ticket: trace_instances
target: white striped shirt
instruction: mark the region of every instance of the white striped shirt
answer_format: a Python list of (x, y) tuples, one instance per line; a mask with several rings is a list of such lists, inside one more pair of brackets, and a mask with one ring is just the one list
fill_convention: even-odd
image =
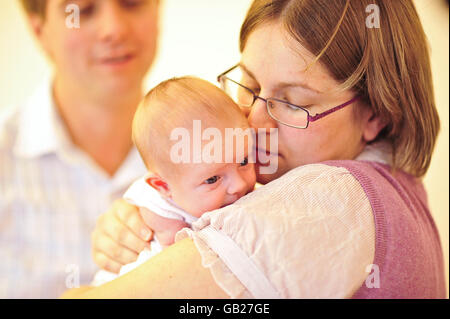
[(0, 298), (56, 298), (68, 288), (89, 283), (97, 269), (91, 257), (91, 236), (97, 217), (108, 209), (114, 199), (121, 197), (128, 186), (146, 171), (137, 150), (133, 148), (117, 173), (111, 178), (88, 156), (72, 143), (53, 102), (50, 81), (46, 81), (22, 108), (3, 110), (0, 114)]

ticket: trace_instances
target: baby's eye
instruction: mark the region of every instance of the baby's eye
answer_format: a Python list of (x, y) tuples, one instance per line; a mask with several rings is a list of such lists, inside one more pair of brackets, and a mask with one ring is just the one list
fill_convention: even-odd
[(248, 157), (246, 157), (241, 163), (240, 161), (240, 166), (244, 166), (248, 165)]
[(206, 184), (212, 184), (216, 183), (219, 179), (219, 177), (218, 176), (215, 176), (211, 177), (206, 180), (205, 181)]

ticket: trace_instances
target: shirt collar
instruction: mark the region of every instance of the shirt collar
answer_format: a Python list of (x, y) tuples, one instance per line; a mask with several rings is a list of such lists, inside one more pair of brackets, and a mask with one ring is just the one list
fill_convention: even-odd
[(366, 145), (362, 152), (359, 154), (355, 160), (362, 161), (369, 161), (378, 162), (383, 164), (392, 165), (392, 144), (385, 140), (381, 140), (374, 143)]
[(52, 87), (52, 81), (47, 79), (35, 92), (30, 98), (20, 113), (19, 118), (17, 137), (13, 149), (14, 154), (19, 157), (31, 158), (37, 158), (45, 155), (54, 154), (66, 163), (69, 163), (88, 168), (102, 178), (103, 180), (112, 182), (112, 187), (119, 189), (125, 185), (128, 185), (137, 178), (141, 176), (146, 170), (145, 166), (141, 159), (137, 149), (133, 147), (115, 175), (111, 178), (100, 168), (85, 154), (76, 147), (71, 140), (68, 132), (63, 121), (58, 112), (54, 101)]
[(52, 93), (52, 88), (51, 81), (47, 79), (43, 83), (28, 100), (24, 108), (20, 113), (18, 127), (18, 133), (13, 150), (16, 156), (31, 158), (39, 157), (44, 155), (58, 152), (62, 147), (64, 138), (67, 134), (63, 128), (62, 121), (57, 113)]

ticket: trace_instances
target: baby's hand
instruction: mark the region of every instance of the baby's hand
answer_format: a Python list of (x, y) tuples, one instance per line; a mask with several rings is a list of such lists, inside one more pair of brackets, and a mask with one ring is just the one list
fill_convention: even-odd
[(145, 223), (153, 230), (154, 234), (162, 246), (164, 248), (174, 243), (176, 233), (181, 229), (189, 226), (186, 222), (178, 220), (163, 217), (154, 213), (149, 210), (145, 208), (140, 208), (140, 213)]

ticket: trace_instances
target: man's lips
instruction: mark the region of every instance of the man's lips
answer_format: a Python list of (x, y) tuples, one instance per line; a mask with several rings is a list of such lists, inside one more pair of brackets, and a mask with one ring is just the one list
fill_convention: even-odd
[(128, 54), (124, 54), (109, 56), (100, 58), (99, 60), (101, 64), (106, 65), (120, 65), (125, 64), (131, 61), (134, 57), (134, 55), (130, 53)]

